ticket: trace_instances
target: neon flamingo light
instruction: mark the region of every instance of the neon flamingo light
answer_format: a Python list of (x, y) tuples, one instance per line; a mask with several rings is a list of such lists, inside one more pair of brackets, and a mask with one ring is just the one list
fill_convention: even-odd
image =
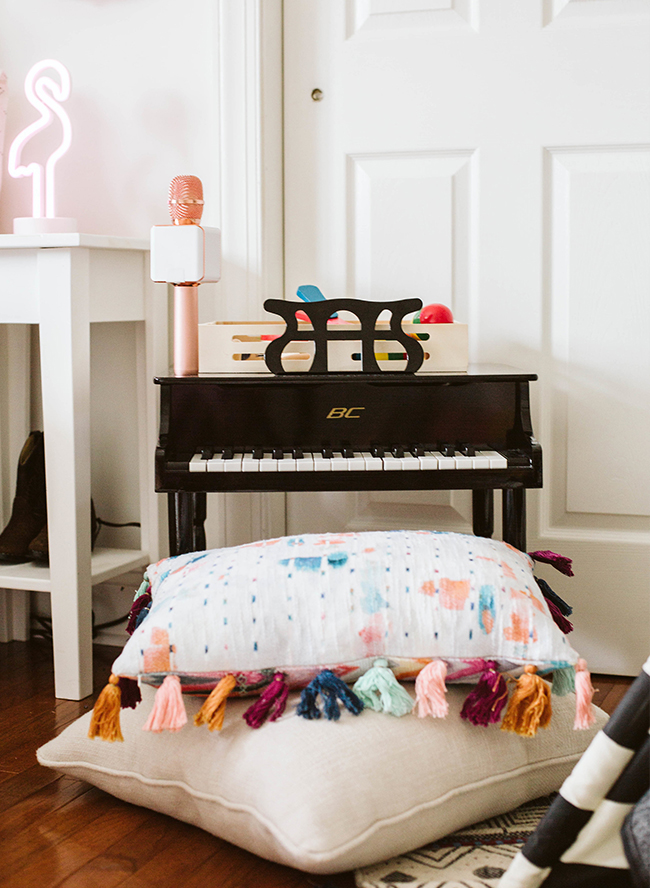
[[(71, 83), (69, 72), (61, 63), (55, 60), (47, 59), (36, 63), (27, 74), (25, 82), (25, 93), (29, 102), (41, 113), (41, 117), (22, 131), (14, 140), (9, 150), (8, 159), (8, 172), (13, 178), (32, 177), (32, 217), (37, 218), (55, 218), (55, 165), (70, 147), (72, 130), (69, 117), (58, 103), (66, 101), (70, 95)], [(21, 153), (24, 146), (35, 134), (48, 127), (53, 119), (54, 114), (60, 120), (63, 133), (61, 144), (49, 157), (44, 165), (34, 162), (25, 165), (21, 164)], [(49, 68), (54, 69), (59, 75), (60, 83), (40, 73)]]

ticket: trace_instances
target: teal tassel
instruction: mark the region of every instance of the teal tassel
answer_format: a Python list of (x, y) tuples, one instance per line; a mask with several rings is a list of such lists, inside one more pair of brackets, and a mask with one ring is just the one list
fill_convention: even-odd
[(575, 670), (573, 666), (563, 668), (554, 670), (552, 682), (552, 693), (557, 696), (564, 696), (575, 691)]
[(374, 661), (373, 666), (362, 676), (358, 679), (353, 688), (354, 691), (367, 707), (379, 712), (385, 712), (400, 717), (412, 712), (414, 701), (398, 681), (389, 667), (387, 660), (381, 658)]

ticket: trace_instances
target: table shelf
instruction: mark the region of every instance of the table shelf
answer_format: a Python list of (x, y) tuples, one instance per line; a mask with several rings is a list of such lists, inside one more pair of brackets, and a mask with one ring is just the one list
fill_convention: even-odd
[[(149, 552), (139, 549), (98, 548), (93, 551), (91, 558), (91, 581), (93, 586), (137, 568), (144, 568), (149, 562)], [(14, 565), (4, 564), (0, 565), (0, 588), (51, 593), (51, 585), (49, 565), (36, 562), (26, 562)]]

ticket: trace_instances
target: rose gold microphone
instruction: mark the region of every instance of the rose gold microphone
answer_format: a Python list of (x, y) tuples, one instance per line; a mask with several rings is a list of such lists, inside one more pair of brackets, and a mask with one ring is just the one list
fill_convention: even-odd
[(173, 359), (174, 373), (178, 376), (198, 375), (199, 369), (198, 327), (198, 284), (204, 281), (219, 282), (221, 250), (219, 229), (202, 227), (200, 223), (203, 211), (203, 188), (200, 178), (190, 175), (176, 176), (170, 183), (168, 203), (172, 226), (154, 226), (151, 231), (151, 276), (154, 281), (172, 283), (174, 287), (174, 336)]
[(202, 182), (198, 177), (189, 175), (175, 177), (170, 183), (168, 205), (173, 225), (199, 224), (202, 216), (204, 202)]
[[(198, 283), (184, 282), (174, 285), (174, 357), (173, 361), (175, 375), (182, 376), (197, 375), (199, 363), (198, 346)], [(203, 193), (202, 182), (197, 176), (176, 176), (170, 184), (168, 206), (173, 225), (199, 225), (203, 210)]]

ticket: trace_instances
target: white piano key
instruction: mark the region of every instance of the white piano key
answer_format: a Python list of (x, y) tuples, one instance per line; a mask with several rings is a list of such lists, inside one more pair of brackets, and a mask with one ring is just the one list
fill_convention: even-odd
[(453, 457), (455, 464), (455, 468), (462, 470), (472, 469), (472, 457), (467, 456), (457, 451)]
[(285, 455), (282, 460), (277, 460), (278, 466), (278, 472), (296, 472), (297, 470), (296, 466), (297, 462), (295, 458)]
[(260, 461), (260, 472), (278, 472), (278, 460), (274, 458), (270, 452), (268, 453), (264, 453), (263, 457)]
[(259, 472), (259, 459), (254, 458), (251, 452), (244, 454), (241, 463), (241, 472)]
[(189, 472), (203, 472), (207, 471), (207, 460), (203, 459), (202, 455), (199, 453), (194, 455), (190, 461), (189, 466)]
[(242, 465), (243, 453), (234, 453), (232, 459), (223, 460), (224, 464), (224, 472), (229, 473), (241, 473), (242, 469)]
[(399, 471), (403, 470), (402, 460), (393, 456), (394, 455), (386, 453), (383, 458), (384, 470), (389, 471)]
[(313, 463), (315, 471), (331, 471), (332, 468), (330, 459), (323, 457), (321, 453), (315, 453), (313, 456)]
[(477, 451), (476, 455), (472, 457), (472, 469), (490, 469), (490, 462), (489, 458), (480, 455), (480, 451)]
[(347, 459), (343, 456), (341, 452), (334, 451), (331, 460), (331, 465), (332, 471), (347, 471)]
[(489, 460), (491, 469), (504, 469), (508, 467), (507, 458), (496, 451), (480, 451), (476, 454)]
[(225, 469), (225, 460), (223, 460), (221, 453), (216, 453), (211, 459), (207, 460), (207, 472), (223, 472)]
[(309, 472), (314, 471), (314, 455), (310, 452), (303, 452), (302, 458), (295, 460), (296, 466), (298, 472)]
[(436, 457), (438, 462), (438, 469), (445, 470), (452, 470), (456, 468), (455, 458), (453, 457), (443, 455), (442, 452), (437, 451), (433, 453)]
[(434, 470), (438, 469), (438, 460), (434, 452), (430, 451), (425, 451), (424, 455), (419, 458), (420, 466), (421, 470)]
[(362, 456), (364, 460), (365, 464), (365, 471), (379, 471), (383, 470), (383, 462), (382, 458), (378, 457), (374, 457), (370, 452), (362, 452)]
[(401, 458), (402, 466), (402, 470), (420, 470), (420, 462), (418, 457), (416, 457), (409, 453), (405, 453), (404, 457)]
[(348, 470), (353, 471), (365, 471), (366, 467), (365, 460), (362, 453), (355, 451), (352, 457), (347, 458)]

